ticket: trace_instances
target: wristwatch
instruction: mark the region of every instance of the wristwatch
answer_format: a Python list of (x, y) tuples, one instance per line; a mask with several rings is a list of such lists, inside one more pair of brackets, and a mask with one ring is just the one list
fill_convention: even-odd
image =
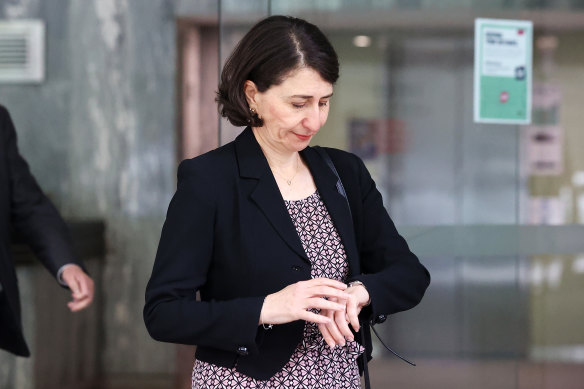
[(369, 295), (369, 299), (365, 305), (363, 306), (367, 306), (370, 305), (371, 301), (371, 297), (365, 285), (361, 281), (357, 280), (353, 281), (352, 281), (347, 284), (349, 288), (352, 287), (361, 285), (362, 286), (366, 289)]

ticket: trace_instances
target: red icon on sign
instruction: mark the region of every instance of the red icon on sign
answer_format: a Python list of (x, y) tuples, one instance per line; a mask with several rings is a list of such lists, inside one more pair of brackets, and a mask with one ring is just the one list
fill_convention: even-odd
[(518, 32), (518, 35), (523, 35), (524, 31), (523, 29), (520, 29), (516, 32)]
[(509, 97), (509, 93), (505, 91), (503, 91), (502, 93), (501, 91), (500, 97), (499, 99), (501, 103), (506, 103), (508, 101)]

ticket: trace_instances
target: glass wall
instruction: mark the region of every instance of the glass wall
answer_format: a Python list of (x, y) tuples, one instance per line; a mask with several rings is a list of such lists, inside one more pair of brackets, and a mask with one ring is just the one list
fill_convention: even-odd
[[(584, 380), (584, 267), (584, 168), (581, 102), (584, 98), (584, 52), (578, 48), (584, 35), (584, 1), (551, 1), (394, 0), (326, 1), (274, 0), (238, 1), (222, 0), (220, 10), (220, 52), (223, 61), (243, 34), (259, 19), (270, 14), (286, 14), (304, 18), (324, 29), (335, 47), (341, 60), (341, 76), (335, 88), (329, 119), (312, 143), (353, 151), (363, 158), (384, 196), (386, 207), (400, 230), (432, 275), (432, 283), (423, 302), (412, 311), (395, 315), (377, 328), (389, 344), (418, 363), (415, 369), (385, 353), (378, 343), (371, 366), (374, 387), (451, 388), (578, 388)], [(473, 87), (474, 21), (476, 17), (530, 20), (534, 23), (533, 123), (529, 126), (481, 124), (473, 123)], [(220, 138), (224, 143), (234, 138), (238, 130), (222, 121)]]

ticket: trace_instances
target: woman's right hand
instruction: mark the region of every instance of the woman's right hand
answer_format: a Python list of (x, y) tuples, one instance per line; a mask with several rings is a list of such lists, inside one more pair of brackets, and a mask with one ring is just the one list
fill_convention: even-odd
[(282, 324), (298, 320), (303, 320), (320, 324), (327, 324), (332, 320), (325, 316), (308, 311), (311, 309), (318, 309), (330, 311), (345, 311), (345, 303), (340, 303), (327, 300), (322, 297), (334, 298), (338, 300), (347, 300), (350, 296), (343, 291), (348, 287), (343, 283), (335, 280), (324, 278), (317, 278), (306, 281), (301, 281), (288, 286), (277, 292), (266, 296), (261, 312), (259, 324)]

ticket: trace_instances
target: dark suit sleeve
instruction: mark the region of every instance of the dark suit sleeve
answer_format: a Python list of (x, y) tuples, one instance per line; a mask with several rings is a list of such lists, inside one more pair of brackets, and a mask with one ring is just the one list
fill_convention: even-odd
[(19, 153), (17, 146), (17, 136), (11, 119), (6, 109), (0, 106), (0, 123), (8, 167), (10, 198), (11, 225), (16, 236), (31, 247), (33, 251), (48, 270), (55, 276), (62, 265), (70, 263), (78, 263), (73, 253), (69, 232), (65, 223), (55, 208), (44, 194), (31, 173), (28, 164)]
[(196, 292), (205, 285), (208, 271), (213, 265), (214, 230), (216, 210), (213, 181), (217, 178), (197, 167), (195, 161), (187, 160), (179, 165), (177, 190), (170, 204), (163, 229), (151, 277), (146, 290), (146, 303), (144, 309), (144, 318), (147, 329), (153, 338), (160, 341), (205, 346), (235, 352), (241, 347), (246, 347), (250, 354), (257, 353), (256, 335), (258, 331), (258, 322), (263, 302), (263, 297), (250, 297), (219, 301), (196, 301)]
[(359, 157), (354, 156), (359, 179), (359, 191), (351, 191), (361, 195), (357, 207), (360, 218), (358, 225), (360, 239), (359, 248), (362, 274), (353, 278), (363, 282), (371, 296), (371, 305), (362, 312), (369, 320), (378, 318), (381, 314), (386, 315), (409, 309), (417, 305), (421, 300), (430, 282), (430, 276), (427, 270), (410, 250), (406, 242), (396, 229), (383, 204), (382, 197), (369, 173)]

